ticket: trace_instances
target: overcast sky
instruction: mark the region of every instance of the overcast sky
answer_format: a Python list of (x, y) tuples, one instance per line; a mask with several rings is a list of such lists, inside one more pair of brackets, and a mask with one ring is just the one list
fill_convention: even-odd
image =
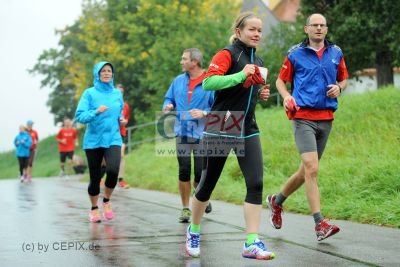
[(0, 103), (0, 153), (14, 148), (13, 141), (18, 132), (18, 127), (29, 119), (34, 120), (34, 128), (39, 132), (39, 137), (43, 138), (58, 131), (59, 127), (54, 126), (53, 119), (46, 104), (50, 90), (46, 88), (40, 89), (40, 80), (44, 77), (30, 75), (26, 70), (32, 68), (43, 50), (57, 47), (59, 36), (55, 36), (55, 29), (63, 29), (66, 25), (70, 25), (81, 15), (81, 0), (0, 0), (0, 73), (2, 77)]

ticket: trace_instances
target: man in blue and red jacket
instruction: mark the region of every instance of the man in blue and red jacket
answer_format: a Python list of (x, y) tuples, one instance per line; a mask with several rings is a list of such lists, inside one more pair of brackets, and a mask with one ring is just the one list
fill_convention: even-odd
[[(284, 99), (283, 103), (288, 116), (292, 120), (296, 145), (301, 157), (301, 163), (299, 168), (289, 179), (279, 194), (267, 196), (267, 204), (271, 210), (270, 221), (274, 228), (280, 229), (282, 225), (281, 211), (283, 202), (304, 183), (307, 197), (314, 218), (316, 237), (320, 241), (339, 232), (339, 227), (329, 224), (328, 220), (323, 217), (320, 211), (320, 198), (317, 180), (319, 162), (326, 145), (334, 117), (334, 113), (338, 106), (337, 98), (347, 85), (346, 79), (348, 75), (342, 51), (339, 47), (325, 39), (328, 29), (325, 17), (320, 14), (313, 14), (307, 18), (304, 30), (308, 37), (301, 43), (292, 47), (287, 54), (276, 82), (277, 89)], [(287, 91), (286, 82), (292, 83), (292, 95)]]
[[(190, 183), (191, 165), (191, 154), (193, 154), (194, 168), (194, 179), (193, 186), (196, 187), (200, 181), (202, 169), (201, 147), (200, 140), (202, 139), (205, 122), (205, 118), (210, 110), (214, 100), (214, 93), (212, 92), (203, 90), (202, 84), (205, 77), (205, 72), (202, 67), (203, 61), (203, 56), (199, 49), (195, 48), (190, 48), (183, 51), (180, 63), (184, 72), (176, 77), (170, 86), (166, 94), (162, 110), (167, 113), (175, 109), (176, 113), (174, 131), (176, 138), (176, 150), (179, 166), (179, 189), (183, 208), (179, 220), (181, 222), (189, 222), (191, 216), (191, 212), (189, 208), (189, 200), (191, 189)], [(206, 213), (211, 212), (211, 204), (206, 208)]]

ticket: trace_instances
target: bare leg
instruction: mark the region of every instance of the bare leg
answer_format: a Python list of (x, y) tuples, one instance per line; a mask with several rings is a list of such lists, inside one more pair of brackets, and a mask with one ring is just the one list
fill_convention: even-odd
[(98, 201), (99, 195), (93, 196), (89, 195), (90, 200), (92, 207), (96, 207), (98, 204), (97, 205)]
[(192, 223), (195, 224), (200, 224), (205, 211), (206, 206), (208, 205), (208, 201), (204, 202), (199, 201), (195, 196), (196, 195), (193, 195), (192, 202)]
[(261, 218), (262, 205), (251, 204), (246, 202), (244, 204), (244, 214), (246, 226), (246, 232), (247, 234), (254, 233), (258, 233), (259, 231), (260, 222)]
[(28, 176), (32, 176), (32, 167), (27, 166), (29, 167), (27, 169), (27, 174)]
[(286, 197), (288, 197), (299, 188), (302, 186), (305, 180), (305, 172), (303, 163), (301, 163), (299, 168), (288, 180), (284, 186), (282, 190), (282, 194)]
[(318, 169), (319, 165), (317, 152), (308, 152), (301, 155), (305, 171), (305, 189), (307, 197), (312, 213), (320, 212), (320, 197), (317, 180)]
[(61, 167), (62, 172), (65, 172), (65, 165), (62, 161), (60, 164), (60, 169)]
[(68, 159), (68, 163), (67, 161), (68, 167), (68, 175), (72, 175), (72, 159)]
[(105, 185), (104, 193), (104, 197), (108, 199), (111, 199), (111, 196), (114, 190), (114, 189), (109, 188), (106, 186)]
[(185, 182), (181, 181), (179, 181), (179, 188), (182, 204), (183, 207), (189, 207), (189, 201), (191, 190), (191, 188), (190, 181)]

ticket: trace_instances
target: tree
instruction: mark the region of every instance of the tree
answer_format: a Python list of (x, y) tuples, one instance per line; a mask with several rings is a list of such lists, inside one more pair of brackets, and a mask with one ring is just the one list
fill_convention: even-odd
[(400, 2), (389, 0), (373, 0), (369, 1), (357, 0), (322, 0), (318, 1), (308, 0), (302, 0), (302, 14), (322, 13), (326, 16), (330, 32), (329, 36), (343, 49), (348, 69), (351, 74), (359, 70), (366, 68), (375, 67), (377, 71), (377, 77), (378, 87), (394, 83), (393, 72), (393, 67), (400, 64)]
[(49, 97), (47, 104), (50, 108), (50, 112), (54, 115), (54, 125), (58, 122), (62, 122), (65, 117), (73, 118), (77, 103), (75, 99), (76, 91), (76, 87), (73, 82), (73, 75), (71, 75), (66, 67), (71, 57), (72, 51), (77, 51), (83, 49), (82, 43), (77, 39), (70, 37), (79, 30), (79, 23), (74, 23), (73, 25), (61, 30), (55, 32), (61, 36), (59, 44), (64, 48), (58, 50), (54, 48), (45, 51), (39, 56), (38, 61), (29, 72), (32, 74), (40, 74), (44, 76), (41, 82), (41, 87), (49, 87), (53, 89)]
[[(296, 23), (289, 23), (281, 22), (274, 27), (268, 35), (263, 38), (264, 40), (260, 47), (259, 54), (264, 61), (264, 65), (268, 68), (268, 83), (270, 83), (271, 89), (271, 93), (275, 93), (279, 95), (275, 84), (285, 57), (288, 51), (292, 46), (301, 42), (305, 37), (303, 30), (303, 23), (298, 19)], [(264, 102), (260, 102), (264, 107), (274, 105), (278, 99), (271, 97), (270, 101)]]
[(160, 110), (165, 93), (174, 77), (181, 72), (179, 63), (182, 52), (185, 48), (196, 47), (203, 51), (206, 61), (204, 67), (206, 68), (209, 57), (228, 43), (229, 31), (232, 21), (239, 11), (239, 1), (217, 0), (207, 0), (201, 1), (187, 0), (85, 0), (83, 7), (83, 15), (72, 25), (58, 32), (61, 36), (59, 44), (61, 48), (44, 51), (31, 72), (46, 75), (42, 82), (42, 86), (49, 86), (55, 89), (52, 93), (53, 101), (49, 101), (53, 112), (60, 113), (57, 118), (62, 117), (61, 113), (65, 112), (62, 108), (62, 102), (54, 99), (61, 99), (66, 96), (65, 92), (75, 96), (73, 100), (75, 104), (84, 90), (92, 85), (92, 71), (94, 63), (101, 60), (107, 60), (113, 63), (116, 71), (115, 82), (124, 84), (126, 91), (124, 98), (130, 105), (132, 109), (131, 123), (148, 121), (155, 119), (155, 111)]

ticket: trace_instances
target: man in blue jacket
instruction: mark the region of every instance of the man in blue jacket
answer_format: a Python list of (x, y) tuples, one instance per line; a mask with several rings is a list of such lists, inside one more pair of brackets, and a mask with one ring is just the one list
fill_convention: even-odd
[[(167, 113), (175, 109), (176, 113), (176, 119), (174, 129), (176, 140), (176, 150), (179, 166), (179, 189), (183, 208), (179, 220), (181, 222), (189, 222), (191, 216), (191, 212), (189, 208), (189, 200), (191, 189), (190, 183), (191, 165), (191, 156), (193, 153), (194, 163), (194, 179), (193, 186), (196, 187), (200, 181), (202, 168), (201, 146), (200, 142), (203, 133), (205, 118), (210, 109), (214, 99), (213, 92), (203, 90), (202, 83), (206, 72), (202, 69), (203, 57), (199, 49), (195, 48), (190, 48), (183, 51), (180, 63), (184, 73), (176, 77), (170, 86), (165, 96), (163, 107), (163, 112)], [(211, 212), (211, 203), (206, 209), (206, 213)]]
[[(274, 228), (280, 229), (282, 225), (281, 211), (283, 202), (293, 193), (304, 184), (306, 194), (315, 224), (315, 231), (318, 242), (339, 232), (339, 227), (328, 222), (322, 215), (320, 209), (320, 197), (317, 180), (319, 164), (328, 139), (334, 117), (334, 113), (338, 106), (337, 98), (346, 87), (348, 74), (345, 64), (342, 51), (339, 47), (325, 39), (328, 29), (325, 17), (320, 14), (313, 14), (307, 18), (304, 30), (308, 37), (301, 43), (291, 48), (288, 53), (283, 64), (278, 78), (276, 82), (277, 89), (284, 99), (283, 103), (289, 119), (293, 119), (293, 126), (296, 145), (301, 158), (301, 163), (299, 168), (289, 179), (279, 194), (267, 196), (267, 204), (271, 210), (270, 222)], [(292, 94), (289, 93), (285, 84), (287, 82), (292, 83)]]

